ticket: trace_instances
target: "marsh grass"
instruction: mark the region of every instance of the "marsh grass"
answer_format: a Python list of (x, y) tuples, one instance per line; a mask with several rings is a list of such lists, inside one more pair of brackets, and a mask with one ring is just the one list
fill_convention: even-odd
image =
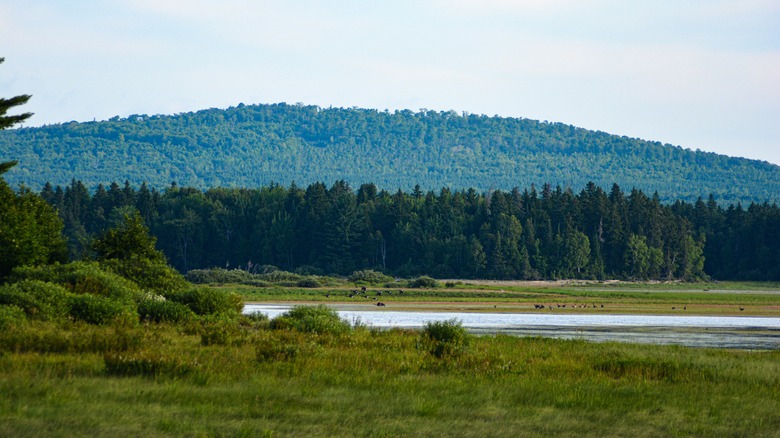
[[(288, 328), (271, 329), (263, 317), (211, 318), (208, 323), (148, 324), (123, 327), (100, 327), (77, 324), (57, 335), (53, 324), (36, 321), (14, 335), (42, 345), (26, 349), (18, 342), (0, 352), (0, 436), (95, 435), (384, 436), (515, 436), (519, 435), (602, 436), (736, 435), (773, 437), (780, 426), (780, 352), (751, 352), (513, 337), (507, 336), (471, 336), (460, 353), (436, 355), (419, 346), (421, 337), (447, 342), (458, 338), (456, 323), (427, 333), (409, 330), (379, 330), (361, 327), (338, 331), (307, 331)], [(226, 342), (202, 342), (206, 325), (227, 327)]]

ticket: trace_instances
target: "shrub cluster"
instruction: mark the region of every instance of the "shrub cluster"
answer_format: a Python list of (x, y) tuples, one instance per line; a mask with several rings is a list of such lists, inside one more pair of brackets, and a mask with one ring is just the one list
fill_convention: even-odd
[(384, 274), (373, 270), (361, 270), (359, 271), (355, 271), (349, 276), (348, 280), (353, 283), (357, 283), (380, 284), (392, 282), (394, 278)]
[(322, 334), (326, 333), (335, 334), (340, 334), (348, 332), (351, 328), (348, 322), (340, 318), (336, 311), (323, 305), (315, 306), (295, 306), (287, 312), (271, 320), (270, 328), (275, 329), (290, 329), (304, 332)]
[(409, 287), (416, 288), (437, 288), (441, 287), (441, 283), (434, 279), (428, 276), (420, 276), (414, 280), (409, 283)]
[(147, 299), (138, 303), (138, 314), (141, 321), (145, 321), (159, 323), (163, 323), (168, 322), (173, 323), (184, 322), (189, 320), (195, 316), (194, 312), (190, 308), (183, 304), (178, 302), (167, 300)]
[(464, 351), (468, 346), (470, 340), (470, 336), (466, 330), (458, 320), (454, 319), (431, 322), (426, 323), (421, 333), (420, 337), (421, 345), (436, 357), (442, 357), (446, 355), (455, 355)]
[(238, 294), (204, 287), (192, 288), (184, 292), (171, 295), (169, 299), (187, 306), (191, 311), (198, 315), (208, 315), (218, 313), (233, 313), (240, 312), (243, 308), (243, 301)]

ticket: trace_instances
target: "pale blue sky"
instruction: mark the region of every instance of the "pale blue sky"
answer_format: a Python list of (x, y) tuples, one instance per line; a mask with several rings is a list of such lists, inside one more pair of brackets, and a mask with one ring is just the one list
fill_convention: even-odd
[(0, 3), (0, 56), (7, 60), (0, 68), (0, 97), (31, 93), (34, 97), (24, 109), (36, 113), (26, 126), (144, 114), (166, 114), (255, 103), (299, 102), (327, 106), (418, 110), (422, 108), (557, 121), (581, 127), (780, 164), (780, 0), (516, 0), (391, 1), (109, 0), (97, 1), (9, 0)]

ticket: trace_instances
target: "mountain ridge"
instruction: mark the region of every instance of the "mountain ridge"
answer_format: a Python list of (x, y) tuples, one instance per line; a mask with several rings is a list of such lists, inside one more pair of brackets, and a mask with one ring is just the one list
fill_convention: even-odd
[(272, 183), (305, 185), (318, 181), (345, 180), (354, 186), (370, 182), (385, 190), (409, 190), (417, 184), (426, 190), (474, 188), (481, 191), (548, 184), (579, 188), (591, 181), (606, 189), (615, 183), (626, 189), (637, 188), (649, 193), (658, 192), (663, 202), (692, 201), (712, 195), (720, 203), (780, 202), (780, 166), (763, 161), (732, 157), (561, 124), (528, 119), (423, 110), (382, 111), (356, 108), (323, 108), (309, 105), (280, 103), (249, 105), (168, 115), (137, 115), (94, 122), (73, 122), (0, 131), (0, 160), (18, 160), (20, 165), (5, 175), (8, 183), (38, 188), (44, 184), (65, 185), (76, 178), (91, 188), (114, 181), (147, 182), (151, 187), (164, 188), (173, 183), (205, 189), (211, 187), (256, 187)]

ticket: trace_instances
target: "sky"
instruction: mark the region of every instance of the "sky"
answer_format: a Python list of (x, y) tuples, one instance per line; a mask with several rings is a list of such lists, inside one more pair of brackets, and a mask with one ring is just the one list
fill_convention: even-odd
[(545, 120), (621, 135), (780, 164), (780, 0), (387, 0), (333, 0), (329, 1), (289, 0), (11, 0), (0, 3), (0, 89), (0, 98), (31, 93), (31, 101), (19, 109), (36, 113), (24, 126), (125, 117), (134, 114), (171, 114), (244, 104), (299, 103), (321, 106), (450, 111)]

